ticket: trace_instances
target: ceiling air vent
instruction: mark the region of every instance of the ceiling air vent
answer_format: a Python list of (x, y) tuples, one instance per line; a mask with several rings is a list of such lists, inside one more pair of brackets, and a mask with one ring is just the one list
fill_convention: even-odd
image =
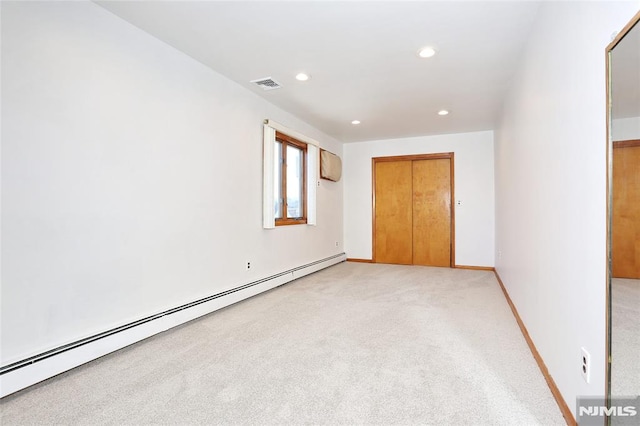
[(264, 90), (269, 90), (278, 89), (282, 87), (280, 84), (270, 77), (265, 77), (267, 78), (256, 79), (258, 80), (252, 80), (251, 83), (253, 83), (257, 85), (263, 89)]

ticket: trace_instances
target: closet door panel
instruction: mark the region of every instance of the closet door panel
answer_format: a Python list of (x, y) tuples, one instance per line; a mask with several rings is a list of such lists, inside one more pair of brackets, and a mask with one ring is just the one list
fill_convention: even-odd
[(375, 163), (375, 219), (374, 236), (375, 262), (380, 263), (403, 264), (409, 265), (413, 262), (412, 242), (412, 161), (388, 161)]
[(412, 162), (412, 184), (413, 190), (412, 199), (413, 221), (412, 228), (413, 264), (431, 266), (451, 267), (451, 174), (450, 159), (434, 159), (432, 160), (417, 160)]

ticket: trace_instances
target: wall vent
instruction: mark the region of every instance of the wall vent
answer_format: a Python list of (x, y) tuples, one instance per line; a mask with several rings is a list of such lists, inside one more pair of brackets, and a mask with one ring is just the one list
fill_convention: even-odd
[(271, 77), (267, 77), (265, 78), (258, 79), (256, 80), (252, 80), (251, 83), (253, 83), (257, 85), (263, 89), (264, 90), (271, 90), (278, 89), (282, 87), (279, 83), (272, 78)]

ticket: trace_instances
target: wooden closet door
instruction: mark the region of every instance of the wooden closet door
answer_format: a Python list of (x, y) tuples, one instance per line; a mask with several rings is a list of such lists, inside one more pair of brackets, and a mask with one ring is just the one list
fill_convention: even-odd
[(412, 245), (412, 161), (386, 161), (375, 163), (375, 253), (375, 261), (379, 263), (404, 264), (413, 264)]
[(435, 159), (431, 160), (417, 160), (412, 162), (413, 198), (413, 223), (412, 230), (413, 252), (413, 264), (431, 266), (451, 266), (451, 174), (450, 159)]
[(633, 146), (616, 148), (614, 143), (613, 158), (612, 203), (612, 277), (617, 278), (640, 278), (640, 146)]

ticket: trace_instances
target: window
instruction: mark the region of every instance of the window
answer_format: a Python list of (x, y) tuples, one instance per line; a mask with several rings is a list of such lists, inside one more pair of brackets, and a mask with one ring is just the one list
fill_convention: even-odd
[(317, 190), (320, 185), (319, 178), (319, 143), (295, 130), (283, 126), (271, 120), (265, 120), (263, 127), (263, 218), (263, 229), (275, 229), (281, 225), (302, 224), (313, 226), (317, 225)]
[(302, 224), (307, 224), (307, 186), (306, 182), (307, 176), (307, 144), (277, 131), (275, 137), (274, 162), (274, 192), (275, 226), (283, 225)]

